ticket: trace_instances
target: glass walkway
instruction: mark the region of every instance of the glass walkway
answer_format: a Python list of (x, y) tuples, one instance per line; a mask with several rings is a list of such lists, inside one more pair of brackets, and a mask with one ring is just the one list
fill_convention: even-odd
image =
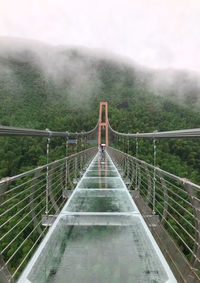
[(37, 283), (39, 282), (58, 283), (70, 282), (97, 283), (124, 283), (139, 282), (143, 283), (168, 282), (177, 282), (147, 226), (128, 191), (116, 167), (107, 153), (103, 157), (98, 153), (88, 168), (46, 236), (24, 271), (18, 282), (22, 283), (30, 282)]

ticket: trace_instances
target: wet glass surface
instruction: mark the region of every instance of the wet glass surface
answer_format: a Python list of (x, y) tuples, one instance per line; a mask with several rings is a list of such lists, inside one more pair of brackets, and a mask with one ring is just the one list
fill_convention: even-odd
[(106, 165), (113, 166), (113, 163), (106, 158), (107, 159), (102, 160), (104, 161), (99, 160), (95, 161), (95, 159), (92, 164), (94, 165), (98, 165), (98, 166), (102, 165)]
[(118, 177), (108, 177), (110, 178), (103, 177), (97, 178), (99, 177), (93, 178), (83, 178), (80, 182), (78, 188), (84, 188), (88, 189), (92, 188), (97, 189), (97, 188), (102, 189), (109, 189), (116, 188), (121, 189), (125, 188), (125, 186), (121, 179)]
[(102, 170), (100, 169), (105, 170), (113, 170), (116, 168), (112, 165), (101, 164), (101, 166), (96, 165), (94, 164), (95, 165), (92, 164), (89, 169), (92, 170)]
[(92, 170), (94, 171), (88, 171), (85, 176), (86, 177), (118, 177), (118, 173), (116, 171), (112, 170), (100, 170), (102, 171), (96, 170)]
[(74, 212), (132, 212), (136, 210), (129, 198), (127, 192), (124, 190), (120, 191), (100, 190), (95, 191), (91, 190), (89, 191), (81, 190), (77, 190), (70, 202), (65, 211)]
[[(168, 276), (156, 251), (157, 247), (154, 247), (145, 229), (139, 213), (135, 205), (130, 199), (125, 184), (119, 176), (115, 167), (106, 155), (103, 156), (97, 155), (76, 189), (70, 200), (65, 206), (57, 224), (33, 265), (30, 268), (27, 277), (30, 282), (37, 283), (63, 283), (67, 282), (74, 283), (149, 283), (161, 283), (168, 280)], [(79, 213), (79, 215), (73, 215), (73, 213)]]
[(148, 283), (165, 282), (168, 278), (166, 273), (154, 249), (138, 216), (129, 218), (125, 225), (77, 225), (77, 223), (72, 224), (72, 220), (68, 221), (68, 216), (63, 216), (60, 220), (45, 247), (42, 253), (39, 257), (28, 277), (29, 280), (34, 283), (42, 282), (55, 283), (62, 283), (66, 282), (75, 283), (81, 282), (88, 283), (92, 283), (96, 282), (101, 283), (135, 282)]

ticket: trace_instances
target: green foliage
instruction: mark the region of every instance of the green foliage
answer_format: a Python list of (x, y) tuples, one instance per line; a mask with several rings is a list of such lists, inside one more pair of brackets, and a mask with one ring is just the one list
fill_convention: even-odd
[[(99, 101), (107, 101), (109, 109), (109, 120), (112, 128), (120, 132), (130, 133), (174, 130), (181, 129), (198, 128), (200, 124), (200, 114), (183, 106), (177, 105), (169, 100), (152, 93), (138, 82), (129, 68), (103, 60), (94, 60), (93, 67), (97, 72), (101, 84), (94, 92), (82, 105), (71, 103), (68, 82), (63, 82), (59, 85), (46, 78), (44, 74), (28, 60), (0, 59), (0, 69), (6, 64), (12, 71), (13, 77), (7, 81), (0, 77), (0, 124), (10, 126), (32, 128), (43, 130), (47, 128), (58, 131), (67, 131), (78, 132), (91, 129), (97, 124)], [(0, 137), (0, 178), (15, 175), (46, 163), (46, 138), (18, 137)], [(176, 175), (187, 178), (200, 185), (200, 154), (199, 139), (162, 139), (157, 142), (157, 166)], [(65, 156), (65, 140), (61, 138), (51, 138), (50, 149), (50, 161), (61, 158)], [(152, 164), (153, 160), (153, 144), (152, 140), (139, 139), (139, 153), (138, 157)], [(109, 143), (135, 156), (135, 139), (122, 139), (118, 140), (111, 138)], [(23, 249), (24, 255), (32, 245), (30, 241)], [(31, 218), (22, 221), (21, 230)], [(73, 148), (69, 146), (68, 154), (73, 153)], [(19, 241), (26, 237), (27, 230)], [(8, 251), (12, 255), (15, 247)], [(79, 57), (79, 61), (88, 59)], [(77, 150), (81, 150), (80, 141)], [(6, 244), (12, 239), (8, 239), (2, 246)], [(176, 227), (175, 223), (171, 223), (172, 227)], [(115, 274), (116, 279), (119, 274)]]
[[(0, 78), (0, 98), (1, 102), (0, 117), (0, 124), (12, 126), (40, 129), (48, 129), (59, 131), (74, 131), (89, 130), (95, 126), (98, 118), (98, 106), (100, 101), (108, 101), (109, 111), (109, 120), (112, 127), (120, 132), (150, 132), (156, 130), (160, 131), (180, 129), (197, 128), (200, 124), (200, 114), (182, 106), (174, 104), (169, 100), (149, 92), (147, 88), (141, 85), (133, 74), (133, 70), (128, 67), (107, 60), (95, 59), (88, 64), (96, 70), (101, 84), (89, 99), (86, 99), (85, 105), (72, 105), (69, 94), (68, 83), (62, 81), (59, 85), (48, 79), (40, 69), (33, 64), (27, 53), (25, 59), (6, 59), (0, 58), (0, 69), (7, 65), (12, 71), (12, 77), (6, 81), (4, 77)], [(46, 138), (15, 137), (0, 137), (0, 177), (11, 176), (23, 171), (45, 163)], [(158, 142), (157, 162), (160, 167), (173, 173), (190, 179), (200, 184), (198, 173), (200, 169), (200, 153), (199, 140), (175, 139), (163, 139)], [(65, 140), (61, 138), (52, 138), (50, 146), (50, 161), (61, 158), (65, 156)], [(139, 140), (139, 158), (151, 163), (153, 159), (153, 149), (152, 140)], [(72, 60), (78, 60), (82, 63), (90, 59), (72, 52)], [(129, 152), (135, 155), (135, 140), (131, 138)], [(128, 141), (121, 142), (121, 149), (127, 148)]]

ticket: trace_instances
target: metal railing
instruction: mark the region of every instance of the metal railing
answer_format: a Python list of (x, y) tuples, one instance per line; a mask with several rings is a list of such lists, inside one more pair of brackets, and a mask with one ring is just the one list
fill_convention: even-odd
[(20, 273), (23, 269), (46, 233), (49, 227), (62, 208), (64, 204), (93, 157), (97, 151), (96, 147), (82, 151), (78, 153), (15, 176), (10, 178), (5, 178), (0, 181), (0, 212), (1, 218), (0, 223), (1, 255), (0, 260), (1, 264), (0, 273), (2, 282), (11, 282), (18, 277)]
[[(159, 230), (161, 226), (167, 231), (167, 235), (170, 235), (175, 243), (181, 255), (179, 259), (178, 258), (175, 250), (167, 244), (166, 250), (168, 254), (172, 248), (172, 254), (170, 259), (176, 267), (183, 278), (183, 282), (200, 282), (199, 272), (200, 266), (200, 187), (186, 179), (174, 175), (161, 169), (113, 148), (109, 147), (108, 152), (120, 171), (123, 178), (130, 190), (135, 190), (133, 195), (136, 197), (136, 202), (143, 211), (144, 218), (148, 218), (157, 216), (157, 223), (155, 222), (153, 226), (161, 225), (155, 230), (157, 234), (161, 233)], [(194, 278), (194, 281), (189, 281), (189, 277)], [(137, 198), (142, 200), (141, 206)], [(165, 239), (162, 239), (164, 245)], [(144, 207), (148, 207), (145, 211)]]
[[(152, 226), (153, 232), (165, 241), (164, 235), (169, 235), (174, 239), (165, 249), (174, 265), (179, 270), (182, 282), (189, 282), (188, 276), (199, 282), (198, 270), (200, 269), (200, 212), (199, 208), (200, 196), (200, 187), (192, 182), (169, 173), (156, 167), (156, 138), (187, 138), (200, 137), (200, 129), (147, 133), (125, 134), (113, 130), (109, 123), (109, 130), (114, 136), (136, 138), (136, 158), (113, 148), (107, 148), (112, 160), (117, 164), (122, 176), (130, 191), (134, 193), (136, 204), (141, 208), (145, 219), (158, 219)], [(86, 150), (54, 162), (45, 165), (13, 177), (0, 180), (0, 212), (1, 216), (0, 225), (1, 252), (0, 259), (0, 281), (11, 282), (17, 278), (25, 266), (63, 206), (88, 164), (97, 151), (97, 147)], [(68, 145), (68, 140), (70, 136), (82, 139), (80, 143), (85, 143), (86, 137), (95, 138), (98, 127), (98, 122), (96, 127), (90, 131), (77, 133), (51, 131), (47, 128), (45, 131), (39, 130), (0, 126), (0, 136), (30, 136), (47, 137), (47, 161), (49, 153), (49, 143), (51, 137), (66, 137), (66, 153)], [(154, 146), (154, 166), (138, 159), (138, 138), (152, 138)], [(169, 253), (174, 252), (173, 247), (180, 254), (185, 256), (177, 258)], [(162, 227), (167, 233), (163, 232)]]

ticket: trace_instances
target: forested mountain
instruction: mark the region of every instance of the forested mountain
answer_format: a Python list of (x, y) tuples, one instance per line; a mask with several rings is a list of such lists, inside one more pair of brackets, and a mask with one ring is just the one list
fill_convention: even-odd
[[(179, 129), (196, 128), (200, 126), (200, 115), (198, 111), (200, 87), (198, 75), (185, 72), (165, 71), (160, 72), (148, 70), (119, 59), (87, 50), (68, 49), (64, 47), (52, 47), (30, 42), (26, 43), (9, 40), (3, 40), (0, 46), (0, 124), (11, 126), (41, 129), (47, 128), (60, 131), (78, 131), (91, 129), (96, 125), (98, 117), (98, 107), (100, 101), (107, 101), (109, 106), (109, 119), (113, 128), (122, 132), (148, 132), (156, 130), (161, 131)], [(45, 139), (33, 138), (11, 138), (0, 137), (0, 177), (9, 176), (45, 163)], [(200, 155), (199, 140), (159, 140), (158, 145), (158, 165), (164, 169), (199, 183)], [(139, 147), (139, 157), (152, 163), (152, 141), (141, 140)], [(51, 151), (51, 159), (61, 158), (65, 152), (63, 139), (52, 138)], [(134, 155), (135, 145), (135, 140), (130, 140), (130, 150)]]

